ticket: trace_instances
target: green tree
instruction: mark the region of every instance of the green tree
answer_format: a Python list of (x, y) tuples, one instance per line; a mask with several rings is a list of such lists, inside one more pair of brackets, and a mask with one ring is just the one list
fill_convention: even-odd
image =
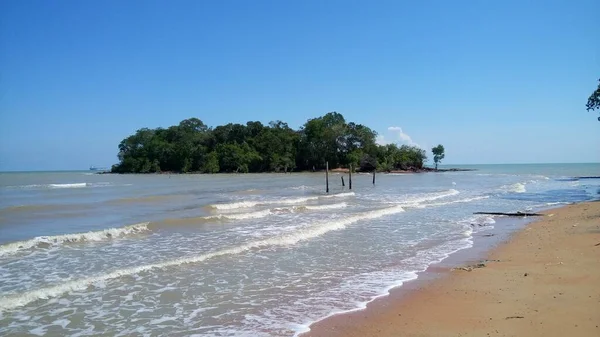
[(336, 112), (331, 112), (319, 117), (310, 119), (298, 130), (294, 130), (282, 121), (272, 121), (267, 126), (257, 121), (250, 121), (245, 124), (229, 124), (218, 126), (213, 129), (207, 126), (198, 118), (185, 119), (178, 124), (167, 128), (140, 129), (120, 142), (118, 155), (119, 163), (112, 166), (112, 171), (117, 173), (194, 172), (212, 173), (223, 172), (285, 172), (298, 168), (303, 169), (324, 168), (327, 161), (331, 168), (353, 166), (356, 170), (370, 171), (376, 169), (384, 170), (401, 169), (421, 169), (426, 158), (425, 151), (416, 147), (404, 145), (400, 147), (394, 145), (380, 146), (375, 143), (377, 133), (366, 126), (346, 121), (343, 115)]
[(219, 160), (217, 153), (213, 151), (213, 152), (208, 153), (202, 165), (201, 172), (206, 173), (217, 173), (220, 171)]
[[(599, 81), (598, 87), (590, 96), (586, 105), (586, 107), (588, 111), (598, 109), (600, 109), (600, 78)], [(599, 122), (600, 121), (600, 117), (598, 117)]]
[(445, 156), (445, 150), (443, 146), (444, 145), (439, 144), (438, 146), (432, 148), (432, 152), (434, 156), (435, 167), (436, 171), (438, 169), (438, 165), (442, 160)]

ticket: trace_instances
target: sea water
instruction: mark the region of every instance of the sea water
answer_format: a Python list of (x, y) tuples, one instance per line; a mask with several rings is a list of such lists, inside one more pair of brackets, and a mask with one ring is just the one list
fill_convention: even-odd
[(472, 213), (478, 211), (531, 211), (600, 198), (600, 180), (576, 178), (600, 175), (600, 164), (556, 164), (548, 165), (485, 165), (468, 167), (476, 171), (415, 174), (378, 174), (374, 186), (370, 174), (354, 174), (351, 189), (341, 186), (341, 174), (330, 174), (330, 193), (326, 194), (324, 173), (216, 175), (100, 175), (83, 172), (0, 173), (0, 335), (23, 334), (89, 336), (109, 335), (230, 336), (292, 336), (308, 330), (310, 323), (336, 313), (364, 308), (366, 303), (417, 277), (417, 273), (458, 251), (472, 247), (475, 233), (493, 228), (496, 219)]

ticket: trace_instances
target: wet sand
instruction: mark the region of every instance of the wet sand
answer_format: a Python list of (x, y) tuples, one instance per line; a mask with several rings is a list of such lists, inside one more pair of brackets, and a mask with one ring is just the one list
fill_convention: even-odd
[[(589, 202), (546, 211), (547, 216), (528, 225), (488, 253), (485, 267), (475, 268), (470, 271), (449, 268), (442, 265), (434, 266), (419, 280), (393, 290), (390, 295), (370, 303), (365, 310), (330, 317), (312, 325), (311, 331), (301, 336), (333, 337), (338, 336), (360, 337), (377, 336), (529, 336), (600, 336), (600, 202)], [(471, 266), (479, 262), (475, 260), (463, 267)]]

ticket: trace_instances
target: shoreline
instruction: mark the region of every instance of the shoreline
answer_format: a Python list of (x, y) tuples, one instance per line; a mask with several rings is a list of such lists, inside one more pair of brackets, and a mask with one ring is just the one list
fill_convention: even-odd
[[(237, 172), (223, 172), (213, 173), (191, 172), (181, 173), (183, 172), (169, 172), (171, 171), (142, 173), (130, 172), (118, 172), (104, 171), (100, 172), (96, 171), (91, 171), (90, 173), (101, 175), (109, 174), (113, 175), (137, 175), (135, 174), (144, 175), (229, 175), (233, 174), (237, 175), (252, 174), (280, 174), (284, 175), (289, 174), (323, 173), (325, 173), (325, 170), (305, 170), (299, 171), (278, 172), (274, 171), (256, 172), (241, 173)], [(432, 173), (455, 172), (463, 172), (478, 171), (475, 169), (449, 168), (450, 169), (437, 169), (426, 167), (421, 169), (380, 171), (376, 171), (376, 173), (383, 174), (409, 174)], [(336, 168), (328, 170), (331, 173), (349, 173), (349, 169), (345, 168)], [(368, 173), (370, 174), (374, 171), (354, 171), (353, 173), (359, 174), (360, 173)]]
[[(440, 263), (432, 264), (414, 280), (408, 281), (367, 303), (365, 308), (330, 315), (309, 325), (309, 330), (295, 334), (302, 337), (341, 336), (464, 336), (507, 335), (547, 336), (578, 335), (592, 335), (600, 332), (600, 285), (599, 255), (600, 245), (600, 202), (589, 201), (546, 210), (541, 213), (548, 215), (540, 219), (514, 219), (498, 218), (494, 230), (475, 233), (473, 246), (454, 253)], [(539, 263), (539, 259), (554, 260), (559, 256), (565, 257), (554, 266), (564, 266), (567, 260), (574, 265), (581, 256), (585, 256), (585, 265), (573, 267), (559, 275), (547, 273), (548, 265)], [(562, 304), (554, 295), (541, 298), (531, 297), (531, 293), (578, 293), (577, 299), (561, 310), (544, 312), (554, 304)], [(471, 272), (454, 268), (475, 265), (483, 260), (486, 268), (474, 268)], [(560, 280), (566, 279), (585, 280), (585, 287), (579, 282), (573, 285)], [(569, 325), (559, 329), (554, 325), (557, 320)], [(568, 315), (572, 311), (580, 312), (578, 316)], [(585, 288), (588, 296), (577, 292)], [(585, 271), (594, 270), (593, 274), (585, 276)], [(540, 287), (539, 281), (544, 281), (545, 287)], [(556, 289), (560, 283), (562, 291)], [(561, 246), (556, 243), (570, 243)], [(573, 236), (573, 232), (583, 235)], [(587, 243), (581, 247), (581, 241)]]

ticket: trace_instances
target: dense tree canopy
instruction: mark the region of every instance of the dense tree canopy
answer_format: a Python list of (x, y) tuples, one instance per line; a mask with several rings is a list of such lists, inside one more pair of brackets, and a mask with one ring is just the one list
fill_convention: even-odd
[(376, 169), (386, 171), (397, 169), (409, 170), (423, 168), (423, 163), (427, 159), (425, 151), (413, 146), (391, 144), (383, 146), (376, 144), (376, 132), (364, 125), (347, 122), (343, 116), (336, 112), (330, 112), (323, 116), (309, 120), (298, 130), (293, 130), (283, 121), (275, 121), (265, 125), (257, 121), (252, 121), (245, 124), (230, 124), (209, 128), (198, 118), (190, 118), (166, 129), (161, 128), (153, 129), (143, 128), (120, 142), (118, 155), (119, 163), (113, 166), (112, 171), (118, 173), (189, 172), (217, 173), (222, 172), (285, 172), (293, 170), (316, 170), (323, 169), (328, 161), (330, 167), (350, 167), (368, 171)]

